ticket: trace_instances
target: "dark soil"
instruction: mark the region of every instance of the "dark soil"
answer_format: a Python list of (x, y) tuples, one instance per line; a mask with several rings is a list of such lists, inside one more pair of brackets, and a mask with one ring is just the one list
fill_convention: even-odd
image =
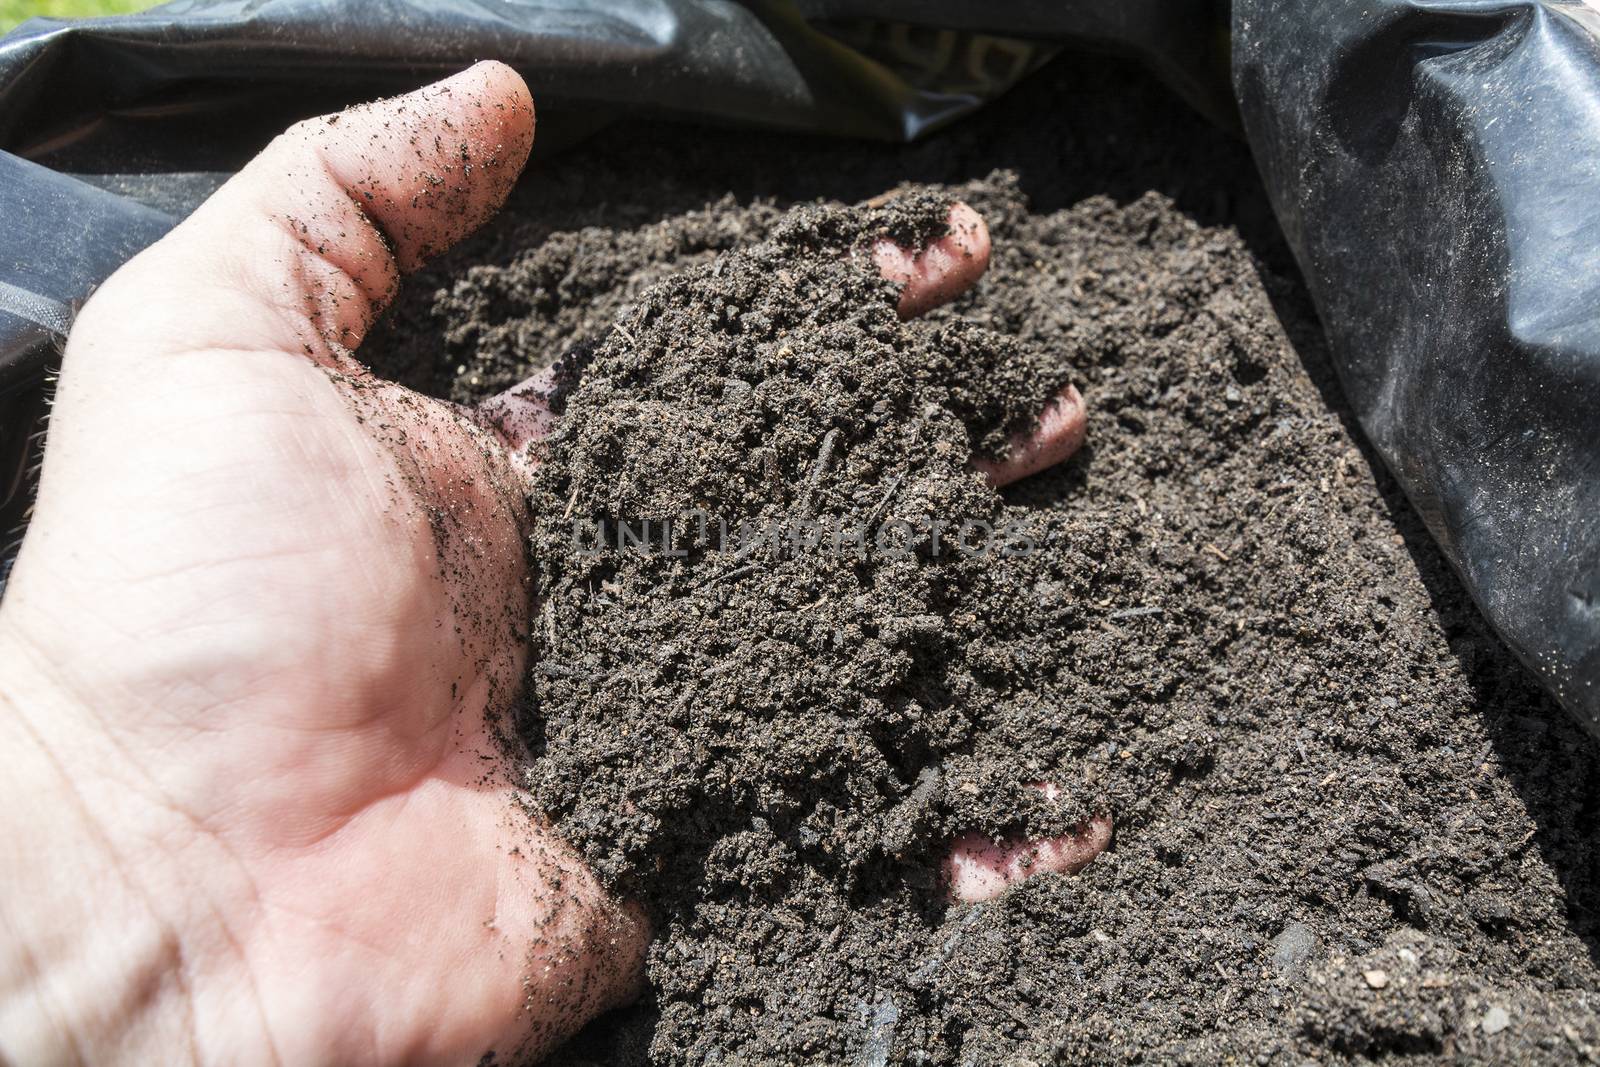
[[(563, 1053), (566, 1063), (1282, 1061), (1407, 1057), (1413, 1062), (1580, 1062), (1600, 1055), (1595, 745), (1537, 688), (1486, 628), (1389, 477), (1354, 433), (1304, 290), (1277, 235), (1245, 150), (1119, 65), (1075, 58), (1056, 63), (993, 108), (922, 145), (899, 148), (666, 127), (620, 127), (533, 171), (501, 224), (413, 284), (371, 346), (378, 369), (463, 401), (492, 394), (563, 354), (581, 368), (538, 479), (540, 612), (525, 725), (534, 791), (605, 878), (647, 901), (658, 924), (644, 1000), (593, 1025)], [(995, 263), (977, 290), (915, 324), (897, 322), (888, 290), (849, 251), (888, 222), (925, 231), (950, 196), (967, 200), (990, 222)], [(1043, 875), (985, 905), (947, 905), (936, 881), (942, 843), (957, 829), (1058, 829), (1092, 810), (1113, 815), (1114, 845), (1077, 877)], [(696, 544), (691, 508), (728, 520), (826, 518), (877, 527), (922, 515), (1016, 525), (1034, 552), (964, 554), (913, 536), (910, 556), (776, 545)], [(1066, 465), (995, 495), (963, 466), (973, 449), (994, 451), (1063, 380), (1078, 384), (1090, 409), (1089, 445)], [(908, 181), (940, 185), (885, 217), (809, 201), (859, 202)], [(652, 520), (652, 553), (615, 551), (616, 520)], [(578, 551), (571, 531), (604, 519), (613, 548)], [(1048, 811), (1030, 782), (1059, 784), (1067, 802)]]

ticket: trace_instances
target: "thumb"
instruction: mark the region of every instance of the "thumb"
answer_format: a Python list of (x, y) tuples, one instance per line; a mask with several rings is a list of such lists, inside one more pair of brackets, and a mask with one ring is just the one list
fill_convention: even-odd
[(532, 99), (522, 79), (504, 63), (485, 62), (415, 92), (298, 123), (278, 138), (170, 234), (122, 268), (87, 308), (73, 337), (96, 324), (95, 303), (116, 305), (116, 348), (125, 354), (248, 349), (296, 352), (345, 370), (355, 369), (349, 355), (396, 292), (399, 277), (472, 232), (500, 207), (527, 159), (535, 131)]

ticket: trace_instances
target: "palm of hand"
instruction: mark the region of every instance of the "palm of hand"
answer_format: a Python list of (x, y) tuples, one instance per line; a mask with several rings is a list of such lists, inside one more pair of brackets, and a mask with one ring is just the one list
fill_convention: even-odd
[[(105, 718), (104, 772), (149, 809), (150, 840), (118, 840), (119, 862), (156, 898), (179, 888), (142, 874), (153, 851), (182, 852), (196, 882), (221, 886), (218, 966), (232, 975), (278, 1056), (288, 1062), (461, 1061), (530, 1041), (537, 1048), (632, 987), (642, 928), (608, 901), (574, 856), (519, 810), (487, 712), (501, 706), (521, 667), (528, 613), (520, 499), (500, 439), (451, 406), (370, 378), (348, 355), (391, 286), (396, 267), (345, 188), (377, 190), (363, 206), (394, 242), (401, 267), (472, 228), (498, 204), (508, 184), (418, 202), (410, 187), (466, 179), (447, 147), (418, 152), (418, 138), (453, 117), (460, 152), (515, 176), (531, 142), (532, 110), (519, 80), (503, 68), (480, 67), (429, 91), (447, 97), (431, 114), (396, 101), (344, 118), (382, 133), (368, 157), (341, 156), (318, 127), (295, 130), (168, 238), (118, 274), (83, 312), (69, 348), (36, 520), (8, 593), (4, 623), (92, 716), (115, 694), (118, 714)], [(320, 1019), (362, 1020), (363, 1026), (323, 1033)], [(205, 277), (184, 276), (198, 259), (217, 268)], [(80, 663), (80, 648), (99, 649), (96, 663)]]

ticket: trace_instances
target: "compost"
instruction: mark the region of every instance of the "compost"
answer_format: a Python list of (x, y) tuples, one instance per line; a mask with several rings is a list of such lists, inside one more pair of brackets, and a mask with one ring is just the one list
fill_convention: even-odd
[[(891, 147), (657, 125), (620, 125), (532, 170), (498, 223), (413, 281), (367, 349), (378, 369), (435, 394), (476, 401), (555, 363), (557, 422), (536, 474), (534, 657), (519, 720), (532, 793), (608, 883), (646, 903), (657, 929), (641, 1001), (594, 1023), (557, 1057), (562, 1063), (818, 1063), (1275, 1062), (1405, 1057), (1411, 1062), (1575, 1062), (1600, 1056), (1595, 745), (1530, 680), (1485, 627), (1408, 504), (1359, 438), (1329, 367), (1313, 309), (1268, 211), (1247, 154), (1134, 70), (1076, 56), (1050, 65), (997, 105), (920, 145)], [(939, 878), (948, 840), (960, 831), (1056, 833), (1097, 812), (1113, 819), (1113, 846), (1075, 877), (1043, 874), (981, 905), (950, 903)], [(994, 262), (975, 290), (907, 324), (858, 250), (876, 232), (926, 241), (957, 198), (988, 220)], [(1077, 384), (1089, 407), (1088, 445), (1066, 464), (996, 493), (968, 467), (973, 452), (996, 454), (1062, 384)], [(927, 517), (1009, 531), (984, 551), (937, 550)], [(820, 542), (762, 534), (820, 522)]]

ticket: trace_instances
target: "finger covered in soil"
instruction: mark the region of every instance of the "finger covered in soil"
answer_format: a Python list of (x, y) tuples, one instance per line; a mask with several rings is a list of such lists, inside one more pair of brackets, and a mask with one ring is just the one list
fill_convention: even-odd
[[(123, 318), (178, 347), (231, 349), (248, 345), (300, 353), (346, 373), (360, 370), (350, 355), (396, 293), (401, 273), (414, 270), (479, 227), (498, 208), (517, 180), (534, 140), (534, 112), (527, 88), (518, 75), (502, 63), (485, 62), (413, 92), (297, 123), (279, 137), (143, 257), (176, 272), (191, 273), (193, 261), (209, 265), (182, 300), (129, 293)], [(276, 317), (259, 314), (265, 305)]]
[(946, 872), (950, 895), (955, 900), (974, 903), (992, 899), (1026, 879), (1042, 873), (1076, 874), (1102, 853), (1111, 842), (1112, 826), (1108, 817), (1095, 816), (1064, 834), (1043, 838), (1009, 837), (997, 841), (984, 835), (969, 833), (959, 836), (952, 844)]
[(990, 237), (982, 217), (969, 206), (958, 202), (950, 206), (944, 232), (930, 231), (928, 227), (900, 226), (898, 234), (885, 233), (872, 239), (870, 248), (872, 259), (882, 276), (900, 288), (897, 309), (903, 318), (912, 318), (950, 301), (972, 286), (987, 267), (990, 254)]

